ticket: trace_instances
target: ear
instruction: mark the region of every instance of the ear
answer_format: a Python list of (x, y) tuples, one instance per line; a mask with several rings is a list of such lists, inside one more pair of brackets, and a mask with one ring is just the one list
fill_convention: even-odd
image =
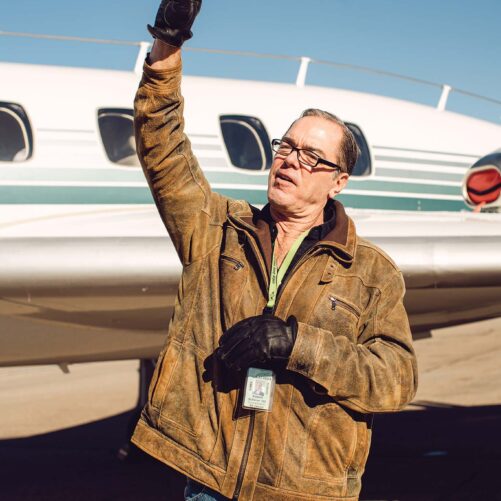
[(345, 172), (339, 172), (334, 175), (332, 182), (332, 186), (329, 192), (329, 198), (333, 198), (343, 190), (347, 184), (349, 179), (349, 175)]

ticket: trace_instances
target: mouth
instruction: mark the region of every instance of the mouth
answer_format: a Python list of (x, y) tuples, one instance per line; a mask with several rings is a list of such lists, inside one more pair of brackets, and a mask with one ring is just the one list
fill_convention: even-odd
[(296, 184), (294, 180), (285, 173), (281, 171), (278, 171), (275, 176), (275, 178), (295, 185)]

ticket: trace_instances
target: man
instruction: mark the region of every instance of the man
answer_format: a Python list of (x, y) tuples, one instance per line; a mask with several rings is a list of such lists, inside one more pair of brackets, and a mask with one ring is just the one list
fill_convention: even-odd
[[(268, 193), (269, 204), (261, 210), (212, 192), (183, 133), (183, 102), (180, 92), (182, 42), (191, 37), (191, 26), (200, 7), (201, 1), (163, 0), (151, 31), (156, 39), (135, 100), (135, 122), (138, 153), (161, 216), (184, 267), (169, 332), (151, 383), (148, 400), (133, 436), (134, 444), (189, 477), (185, 499), (293, 500), (306, 499), (357, 499), (369, 448), (373, 413), (399, 410), (411, 400), (416, 390), (416, 364), (407, 317), (402, 302), (405, 289), (400, 271), (382, 251), (356, 235), (354, 224), (334, 197), (344, 188), (357, 158), (356, 142), (347, 127), (336, 117), (318, 110), (307, 110), (279, 140), (272, 141), (275, 155), (269, 176)], [(260, 381), (264, 396), (251, 393)]]

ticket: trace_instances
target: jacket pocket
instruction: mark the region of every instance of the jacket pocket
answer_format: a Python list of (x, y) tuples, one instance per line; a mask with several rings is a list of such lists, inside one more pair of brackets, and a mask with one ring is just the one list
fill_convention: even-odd
[(239, 260), (236, 258), (226, 255), (222, 254), (221, 257), (222, 260), (227, 262), (231, 265), (233, 266), (233, 270), (237, 271), (245, 267), (244, 263)]
[(248, 278), (248, 267), (244, 261), (243, 256), (236, 256), (225, 254), (221, 254), (219, 267), (220, 271), (221, 305), (223, 325), (224, 330), (233, 325), (236, 313), (242, 301)]
[(179, 345), (175, 342), (170, 342), (161, 353), (157, 361), (149, 388), (149, 402), (154, 408), (159, 409), (161, 408), (166, 388), (168, 385), (174, 369), (176, 365), (179, 354)]
[(162, 388), (163, 396), (160, 410), (158, 427), (162, 433), (186, 448), (196, 453), (205, 460), (209, 458), (217, 438), (219, 424), (217, 408), (210, 401), (214, 401), (212, 383), (204, 381), (204, 376), (207, 370), (206, 364), (207, 357), (197, 350), (194, 345), (187, 343), (178, 346), (178, 357), (172, 368), (170, 378)]
[(308, 324), (328, 330), (335, 336), (343, 335), (348, 338), (355, 343), (358, 337), (359, 323), (361, 315), (361, 310), (355, 303), (331, 290), (325, 290), (322, 294), (316, 304), (308, 320)]
[(357, 425), (351, 416), (341, 407), (334, 403), (330, 403), (318, 408), (311, 420), (308, 428), (304, 469), (304, 476), (336, 483), (344, 482), (346, 478), (346, 472), (351, 463), (356, 450), (357, 438)]

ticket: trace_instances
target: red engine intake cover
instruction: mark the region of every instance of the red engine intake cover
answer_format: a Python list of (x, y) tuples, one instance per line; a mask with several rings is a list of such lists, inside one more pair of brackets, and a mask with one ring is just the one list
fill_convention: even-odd
[(487, 203), (492, 203), (497, 201), (501, 193), (501, 172), (496, 168), (492, 167), (492, 168), (483, 169), (478, 172), (472, 172), (468, 178), (466, 184), (468, 196), (474, 204)]

